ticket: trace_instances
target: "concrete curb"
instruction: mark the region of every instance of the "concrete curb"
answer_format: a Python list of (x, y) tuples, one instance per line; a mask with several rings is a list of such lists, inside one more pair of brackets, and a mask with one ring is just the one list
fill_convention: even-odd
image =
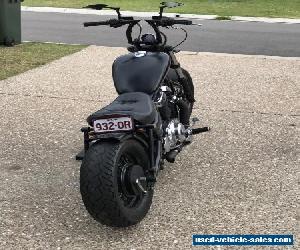
[[(108, 10), (104, 10), (98, 11), (100, 10), (82, 9), (65, 8), (43, 7), (32, 7), (22, 6), (22, 11), (27, 12), (58, 13), (73, 14), (96, 15), (116, 15), (115, 11)], [(300, 19), (278, 18), (254, 17), (250, 17), (232, 16), (232, 21), (254, 22), (275, 23), (296, 24), (300, 24)], [(205, 15), (187, 14), (169, 13), (165, 13), (165, 16), (171, 17), (175, 17), (176, 15), (180, 15), (180, 17), (185, 18), (203, 20), (214, 20), (218, 15)], [(125, 11), (121, 11), (125, 16), (144, 17), (149, 17), (157, 14), (157, 12), (141, 12)]]

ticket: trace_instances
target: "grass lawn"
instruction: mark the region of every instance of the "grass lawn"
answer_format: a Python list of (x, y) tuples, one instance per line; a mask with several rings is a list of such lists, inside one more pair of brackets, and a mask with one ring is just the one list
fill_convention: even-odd
[[(178, 0), (179, 2), (183, 2), (185, 6), (174, 9), (169, 9), (170, 12), (203, 14), (215, 14), (221, 16), (254, 16), (277, 17), (300, 18), (300, 0)], [(124, 10), (145, 11), (154, 11), (158, 10), (159, 3), (163, 0), (87, 0), (55, 0), (57, 1), (49, 0), (26, 0), (22, 5), (31, 6), (39, 6), (62, 7), (80, 8), (89, 4), (102, 3), (120, 7)]]
[(36, 43), (23, 43), (25, 44), (18, 45), (14, 47), (6, 47), (0, 46), (0, 81), (11, 76), (19, 74), (28, 70), (45, 64), (51, 61), (55, 60), (72, 53), (79, 51), (85, 47), (85, 46), (64, 45)]

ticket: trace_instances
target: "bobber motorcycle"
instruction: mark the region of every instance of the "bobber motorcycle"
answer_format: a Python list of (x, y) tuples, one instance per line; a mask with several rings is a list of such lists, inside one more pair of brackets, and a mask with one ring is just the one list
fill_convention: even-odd
[[(86, 7), (98, 10), (108, 8), (116, 10), (118, 17), (110, 20), (97, 22), (85, 22), (84, 27), (106, 25), (117, 28), (127, 25), (126, 35), (130, 46), (127, 50), (131, 53), (119, 57), (113, 62), (112, 73), (115, 88), (119, 96), (113, 102), (90, 115), (87, 120), (89, 126), (82, 128), (84, 136), (84, 151), (76, 157), (82, 161), (80, 172), (80, 189), (84, 205), (92, 217), (103, 224), (116, 227), (126, 227), (138, 223), (145, 217), (151, 206), (155, 183), (159, 172), (163, 167), (165, 161), (173, 163), (183, 147), (192, 142), (192, 135), (208, 131), (209, 127), (199, 128), (194, 128), (195, 118), (190, 125), (190, 119), (194, 102), (194, 88), (192, 79), (189, 73), (181, 67), (174, 54), (180, 51), (175, 49), (187, 39), (186, 29), (179, 28), (185, 32), (185, 39), (176, 46), (167, 45), (167, 37), (160, 28), (178, 28), (173, 25), (194, 25), (190, 20), (177, 19), (163, 16), (164, 8), (180, 7), (181, 3), (163, 2), (160, 7), (159, 15), (143, 21), (151, 26), (155, 34), (142, 34), (141, 20), (137, 20), (132, 17), (121, 16), (120, 9), (101, 4), (91, 5)], [(139, 35), (135, 40), (132, 36), (134, 26), (140, 29)]]

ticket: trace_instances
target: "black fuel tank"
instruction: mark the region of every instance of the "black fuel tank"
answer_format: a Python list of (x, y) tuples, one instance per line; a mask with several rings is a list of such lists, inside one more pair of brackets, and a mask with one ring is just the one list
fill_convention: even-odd
[(118, 58), (114, 61), (112, 71), (114, 83), (116, 89), (119, 94), (131, 92), (143, 92), (148, 94), (152, 94), (160, 85), (167, 73), (169, 68), (170, 62), (169, 56), (165, 53), (153, 52), (138, 52), (125, 55)]

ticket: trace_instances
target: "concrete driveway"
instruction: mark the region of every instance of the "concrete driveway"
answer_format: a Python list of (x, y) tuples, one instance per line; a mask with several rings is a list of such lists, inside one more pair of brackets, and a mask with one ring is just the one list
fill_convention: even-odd
[[(300, 65), (300, 58), (288, 59), (279, 58), (198, 53), (187, 52), (179, 55), (183, 66), (190, 70), (195, 82), (197, 101), (194, 115), (201, 119), (201, 125), (212, 126), (212, 132), (196, 136), (194, 143), (184, 150), (175, 164), (168, 164), (159, 177), (151, 211), (141, 224), (127, 229), (111, 229), (95, 222), (86, 212), (79, 193), (79, 163), (73, 159), (82, 146), (82, 136), (79, 131), (89, 113), (108, 103), (116, 96), (111, 78), (111, 64), (115, 57), (125, 52), (124, 49), (92, 46), (80, 52), (15, 77), (0, 82), (0, 171), (0, 249), (188, 249), (192, 248), (192, 234), (294, 234), (296, 241), (295, 250), (299, 245), (299, 208), (300, 196), (299, 187)], [(246, 249), (272, 249), (267, 247)], [(212, 249), (234, 249), (217, 247)]]

